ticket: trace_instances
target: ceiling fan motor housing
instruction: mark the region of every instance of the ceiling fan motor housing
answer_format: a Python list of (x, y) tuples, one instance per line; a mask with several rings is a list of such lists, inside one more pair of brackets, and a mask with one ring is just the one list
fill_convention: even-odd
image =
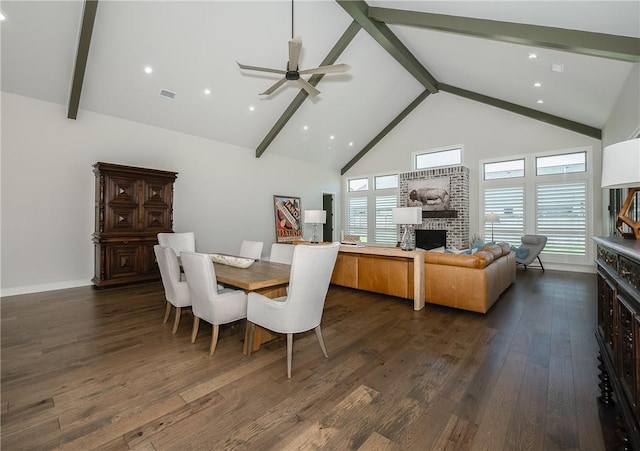
[(298, 80), (300, 77), (299, 72), (296, 70), (287, 70), (285, 77), (288, 80)]

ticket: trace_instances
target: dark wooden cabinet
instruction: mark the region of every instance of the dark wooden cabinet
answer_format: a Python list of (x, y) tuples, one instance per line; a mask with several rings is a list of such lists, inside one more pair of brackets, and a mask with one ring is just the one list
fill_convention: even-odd
[(598, 308), (598, 324), (596, 335), (600, 350), (600, 395), (599, 400), (603, 405), (616, 408), (619, 418), (616, 438), (619, 442), (616, 447), (620, 449), (640, 450), (640, 416), (638, 410), (638, 403), (640, 396), (640, 241), (620, 239), (611, 238), (594, 238), (597, 248)]
[(157, 279), (160, 277), (153, 250), (153, 246), (157, 243), (157, 232), (172, 232), (173, 186), (178, 173), (173, 172), (125, 166), (99, 162), (94, 165), (95, 181), (95, 230), (93, 236), (95, 252), (94, 276), (92, 282), (99, 287)]

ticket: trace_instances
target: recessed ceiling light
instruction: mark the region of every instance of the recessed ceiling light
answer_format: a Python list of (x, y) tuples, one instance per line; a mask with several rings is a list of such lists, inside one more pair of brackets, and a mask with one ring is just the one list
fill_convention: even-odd
[(252, 104), (250, 107), (249, 105), (249, 110), (252, 111), (256, 110), (255, 109), (255, 108)]
[(154, 71), (153, 70), (151, 66), (146, 66), (144, 69), (145, 73), (150, 74)]
[(0, 21), (4, 21), (6, 18), (4, 14), (0, 12)]
[(208, 89), (204, 89), (204, 94), (206, 95), (210, 95), (211, 91)]
[(533, 86), (537, 88), (541, 87), (543, 85), (539, 82), (535, 82)]
[(350, 143), (347, 145), (352, 146), (355, 144), (353, 142), (348, 142)]
[(329, 138), (330, 140), (334, 140), (335, 138), (334, 134), (333, 136), (332, 134)]
[(308, 130), (308, 125), (304, 125), (303, 127), (303, 131), (304, 129), (305, 131)]
[(541, 99), (539, 100), (537, 100), (537, 104), (542, 104), (545, 102)]
[(536, 53), (529, 53), (528, 56), (529, 59), (537, 59), (537, 57), (538, 57)]

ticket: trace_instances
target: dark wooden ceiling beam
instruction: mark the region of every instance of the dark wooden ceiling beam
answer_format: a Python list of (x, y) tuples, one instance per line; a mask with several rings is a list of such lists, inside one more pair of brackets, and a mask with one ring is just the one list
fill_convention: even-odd
[(413, 26), (507, 42), (555, 49), (575, 53), (632, 62), (640, 62), (640, 39), (631, 37), (518, 23), (446, 15), (412, 11), (373, 7), (368, 7), (368, 17), (373, 20), (389, 24)]
[(368, 32), (371, 36), (374, 39), (428, 90), (432, 93), (438, 93), (438, 82), (385, 24), (371, 18), (368, 11), (371, 10), (365, 1), (361, 0), (336, 0), (338, 4), (360, 24), (364, 30)]
[(360, 151), (341, 169), (341, 175), (343, 175), (352, 167), (396, 126), (407, 116), (424, 100), (432, 93), (427, 88), (423, 93), (414, 100), (397, 116)]
[(600, 140), (602, 136), (602, 132), (600, 129), (542, 112), (498, 99), (473, 92), (449, 85), (440, 83), (440, 88), (442, 92), (446, 92), (495, 107), (518, 114), (581, 134)]
[(86, 68), (93, 29), (98, 5), (98, 0), (85, 0), (77, 52), (71, 89), (68, 111), (68, 118), (75, 120), (77, 117), (85, 72)]
[[(297, 95), (268, 133), (256, 149), (256, 157), (259, 158), (279, 133), (308, 96), (307, 92), (301, 89)], [(338, 58), (354, 38), (362, 27), (354, 20), (333, 47), (319, 66), (331, 65), (335, 63)], [(308, 81), (314, 88), (319, 82), (323, 78), (324, 74), (313, 74)]]

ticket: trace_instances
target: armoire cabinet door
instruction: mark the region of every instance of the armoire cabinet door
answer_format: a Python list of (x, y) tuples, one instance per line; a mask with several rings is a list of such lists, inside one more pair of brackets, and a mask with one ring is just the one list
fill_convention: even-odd
[(126, 283), (147, 281), (161, 278), (152, 248), (157, 242), (157, 233), (172, 231), (173, 213), (173, 184), (177, 176), (175, 172), (133, 167), (100, 162), (93, 165), (96, 178), (95, 191), (95, 228), (93, 239), (96, 254), (93, 283), (100, 287)]

